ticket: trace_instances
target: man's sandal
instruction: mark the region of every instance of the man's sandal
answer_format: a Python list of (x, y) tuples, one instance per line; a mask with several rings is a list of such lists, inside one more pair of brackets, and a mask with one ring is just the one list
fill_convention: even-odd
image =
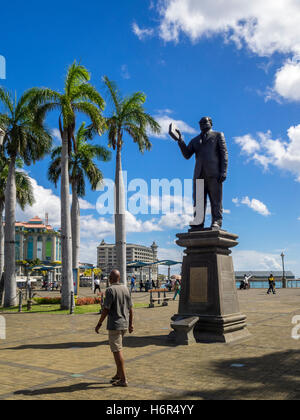
[(120, 380), (120, 377), (118, 375), (114, 375), (116, 376), (112, 377), (110, 383), (116, 382), (116, 381)]
[(120, 387), (128, 387), (128, 382), (125, 382), (120, 379), (112, 383), (113, 386)]

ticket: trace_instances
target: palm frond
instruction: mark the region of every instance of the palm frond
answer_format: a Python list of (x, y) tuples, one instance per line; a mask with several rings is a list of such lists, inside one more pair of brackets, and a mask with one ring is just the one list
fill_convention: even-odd
[(47, 176), (49, 181), (52, 182), (57, 188), (57, 184), (61, 175), (61, 156), (57, 156), (54, 160), (53, 158), (52, 161), (48, 169)]
[(73, 103), (72, 107), (75, 112), (81, 113), (87, 116), (91, 120), (93, 125), (97, 131), (102, 129), (104, 123), (104, 119), (99, 112), (98, 108), (94, 105), (90, 103), (86, 102), (79, 102), (74, 104)]
[(22, 210), (24, 210), (26, 205), (32, 206), (33, 205), (35, 201), (34, 197), (33, 188), (30, 178), (25, 172), (21, 171), (16, 171), (16, 195), (17, 201), (20, 206)]
[(99, 108), (99, 109), (103, 111), (105, 106), (105, 102), (101, 95), (100, 94), (92, 85), (85, 83), (86, 84), (81, 84), (75, 87), (72, 91), (72, 101), (87, 101), (96, 104)]
[(76, 63), (76, 60), (69, 68), (67, 73), (65, 85), (65, 91), (66, 95), (70, 98), (73, 96), (74, 92), (78, 86), (89, 81), (91, 77), (89, 72), (88, 71), (85, 67), (81, 65)]
[(111, 81), (107, 76), (104, 76), (102, 80), (103, 80), (105, 86), (108, 94), (108, 100), (112, 101), (116, 112), (118, 114), (120, 114), (121, 108), (122, 99), (118, 88), (115, 82)]
[(0, 87), (0, 103), (1, 101), (7, 111), (9, 111), (11, 115), (14, 113), (14, 103), (11, 95), (8, 90), (2, 87)]

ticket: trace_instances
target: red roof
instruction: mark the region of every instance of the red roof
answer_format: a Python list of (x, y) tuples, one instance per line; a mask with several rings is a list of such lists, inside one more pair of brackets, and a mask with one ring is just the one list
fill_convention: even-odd
[(35, 216), (35, 217), (29, 220), (29, 222), (18, 222), (18, 220), (15, 224), (16, 227), (33, 228), (44, 229), (49, 231), (53, 231), (53, 227), (50, 225), (45, 225), (41, 219), (37, 216)]

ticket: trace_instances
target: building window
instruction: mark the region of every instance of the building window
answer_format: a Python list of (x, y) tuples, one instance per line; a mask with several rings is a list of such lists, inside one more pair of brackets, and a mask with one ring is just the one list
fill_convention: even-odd
[(33, 237), (28, 237), (27, 244), (27, 260), (33, 260)]

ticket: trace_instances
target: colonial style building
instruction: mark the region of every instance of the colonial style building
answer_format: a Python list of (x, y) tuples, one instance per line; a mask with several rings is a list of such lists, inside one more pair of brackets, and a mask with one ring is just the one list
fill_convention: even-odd
[(23, 260), (30, 261), (38, 259), (43, 262), (52, 262), (61, 261), (61, 236), (59, 231), (56, 231), (49, 225), (47, 219), (45, 223), (37, 216), (26, 222), (16, 222), (15, 226), (16, 230), (16, 260)]
[[(153, 263), (157, 261), (158, 247), (154, 241), (150, 248), (142, 245), (131, 244), (127, 244), (126, 246), (127, 264), (138, 261), (145, 263)], [(97, 248), (97, 266), (102, 269), (102, 271), (106, 276), (110, 273), (112, 269), (116, 268), (116, 246), (113, 244), (106, 244), (104, 239)], [(155, 264), (151, 269), (152, 280), (157, 280), (158, 268)], [(149, 274), (149, 268), (144, 268), (142, 273), (144, 280)], [(137, 270), (129, 268), (127, 270), (127, 275), (132, 275)]]

